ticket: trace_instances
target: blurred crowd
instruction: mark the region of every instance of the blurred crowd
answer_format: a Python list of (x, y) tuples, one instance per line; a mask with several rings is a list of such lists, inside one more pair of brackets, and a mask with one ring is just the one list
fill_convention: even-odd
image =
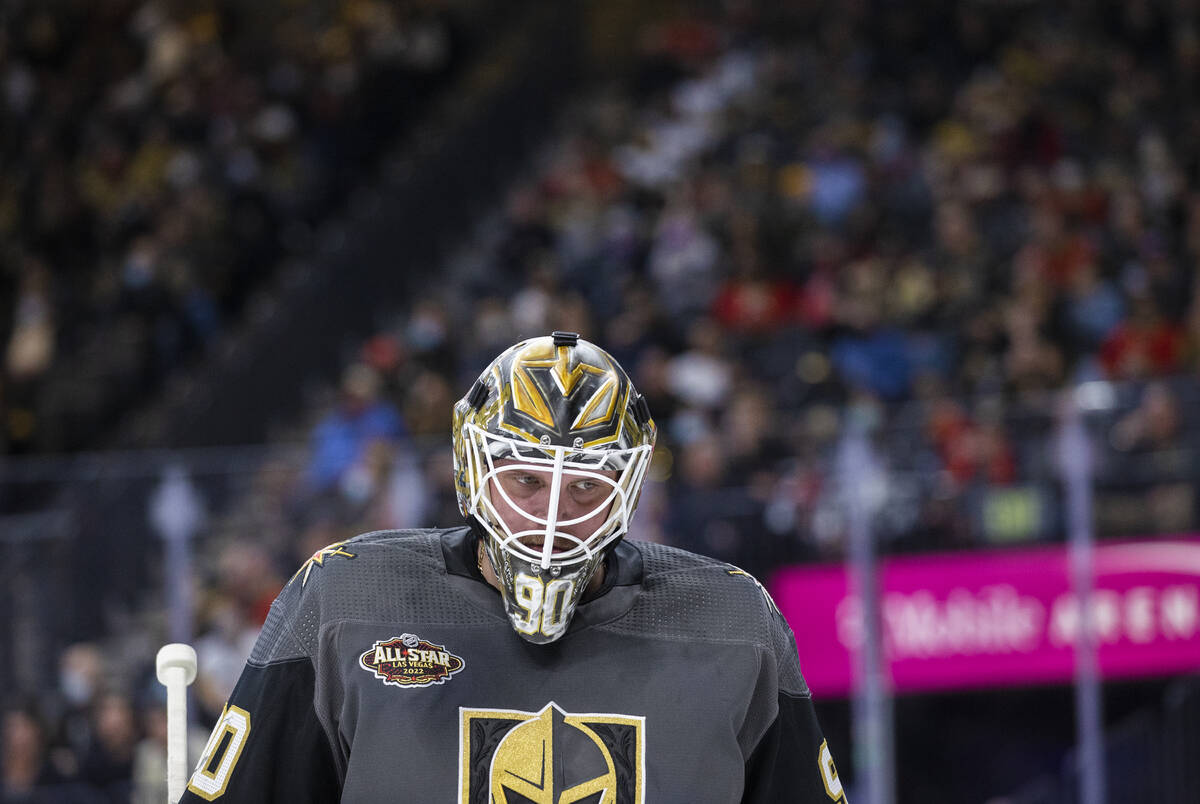
[[(576, 100), (501, 210), (478, 227), (429, 293), (367, 340), (311, 423), (308, 448), (264, 463), (243, 498), (216, 523), (211, 559), (200, 581), (199, 701), (207, 719), (219, 712), (274, 593), (319, 548), (371, 528), (457, 525), (448, 446), (451, 406), (495, 355), (519, 338), (571, 329), (607, 348), (631, 372), (660, 428), (659, 446), (633, 534), (726, 558), (766, 577), (776, 563), (839, 556), (842, 536), (834, 461), (838, 436), (853, 423), (877, 449), (860, 482), (878, 492), (877, 531), (892, 550), (942, 548), (1055, 535), (1057, 390), (1076, 384), (1098, 448), (1097, 513), (1100, 536), (1195, 528), (1200, 350), (1200, 139), (1200, 12), (1187, 2), (1005, 3), (803, 3), (788, 8), (731, 0), (716, 14), (698, 9), (643, 30), (629, 82), (603, 84)], [(285, 55), (232, 96), (204, 92), (215, 71), (234, 70), (220, 17), (192, 3), (183, 17), (150, 5), (113, 23), (130, 51), (111, 92), (92, 98), (35, 55), (68, 32), (5, 42), (7, 116), (24, 109), (33, 154), (4, 139), (4, 163), (22, 162), (0, 178), (0, 221), (21, 256), (4, 384), (10, 444), (39, 377), (103, 340), (138, 352), (126, 371), (162, 370), (227, 319), (226, 294), (260, 258), (322, 209), (306, 205), (350, 166), (344, 123), (372, 113), (342, 96), (367, 59), (396, 57), (393, 47), (350, 47), (379, 33), (373, 17), (352, 17), (315, 40), (308, 21), (274, 27)], [(120, 765), (122, 790), (138, 786), (137, 751), (158, 738), (159, 700), (127, 666), (112, 710), (97, 683), (85, 711), (73, 709), (73, 677), (63, 671), (56, 710), (15, 707), (4, 720), (5, 796), (42, 777), (106, 789), (87, 768)], [(92, 121), (61, 151), (54, 123), (84, 108)], [(144, 128), (128, 129), (129, 105), (162, 107)], [(145, 288), (176, 316), (160, 328)], [(74, 68), (100, 80), (96, 56)], [(5, 202), (22, 191), (40, 203)], [(88, 310), (65, 329), (67, 311)]]
[[(54, 804), (106, 804), (113, 802), (140, 804), (162, 804), (166, 799), (166, 696), (153, 678), (142, 679), (136, 694), (129, 695), (109, 686), (104, 655), (96, 644), (80, 643), (63, 652), (59, 669), (60, 697), (9, 701), (3, 717), (3, 779), (0, 788), (0, 801)], [(203, 731), (189, 733), (190, 752), (197, 756), (206, 739)]]
[(323, 0), (301, 4), (272, 0), (75, 0), (47, 3), (13, 0), (0, 13), (0, 452), (59, 451), (83, 447), (162, 382), (163, 376), (203, 354), (285, 255), (311, 249), (312, 231), (462, 58), (469, 4), (458, 0)]
[[(487, 3), (456, 0), (249, 2), (242, 0), (68, 0), (52, 3), (13, 1), (0, 7), (0, 453), (47, 452), (86, 447), (174, 371), (201, 356), (228, 329), (283, 256), (312, 248), (312, 232), (464, 61)], [(156, 802), (165, 801), (165, 699), (142, 650), (132, 657), (91, 642), (63, 652), (55, 695), (6, 695), (0, 739), (0, 802)], [(232, 585), (213, 588), (204, 612), (206, 636), (197, 642), (207, 669), (196, 689), (202, 719), (215, 719), (278, 586), (268, 572), (250, 578), (225, 564)], [(266, 597), (242, 608), (247, 590), (262, 589)]]
[(714, 554), (766, 574), (777, 562), (839, 556), (843, 531), (834, 460), (837, 438), (851, 422), (878, 448), (866, 485), (880, 487), (877, 532), (893, 549), (931, 549), (1052, 536), (1061, 530), (1056, 443), (1060, 388), (1079, 385), (1098, 449), (1098, 532), (1107, 536), (1196, 527), (1196, 376), (1200, 358), (1200, 158), (1191, 144), (1200, 134), (1200, 109), (1190, 102), (1200, 63), (1198, 16), (1186, 3), (958, 4), (929, 2), (769, 8), (730, 2), (722, 19), (695, 12), (643, 31), (637, 68), (628, 84), (602, 86), (574, 103), (530, 170), (454, 260), (443, 281), (365, 343), (312, 432), (308, 466), (271, 464), (261, 482), (274, 490), (248, 520), (289, 567), (329, 537), (379, 527), (457, 523), (446, 448), (451, 405), (492, 357), (517, 339), (560, 329), (576, 330), (610, 350), (633, 375), (660, 427), (659, 446), (638, 535)]
[[(48, 668), (47, 694), (6, 696), (0, 735), (0, 802), (31, 804), (163, 804), (166, 799), (166, 691), (156, 678), (153, 662), (155, 624), (148, 623), (110, 641), (96, 640), (72, 644), (59, 654), (57, 667)], [(231, 544), (222, 550), (211, 566), (212, 583), (198, 592), (203, 633), (192, 641), (201, 670), (190, 689), (192, 726), (188, 734), (189, 765), (197, 759), (207, 739), (207, 727), (218, 718), (250, 652), (271, 603), (285, 581), (274, 572), (270, 555), (256, 544)]]

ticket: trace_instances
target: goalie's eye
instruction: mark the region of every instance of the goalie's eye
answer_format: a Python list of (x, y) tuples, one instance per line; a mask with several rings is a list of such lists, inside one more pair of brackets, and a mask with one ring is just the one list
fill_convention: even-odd
[(578, 504), (586, 504), (597, 502), (603, 497), (607, 495), (607, 485), (591, 478), (580, 478), (570, 483), (568, 487), (571, 496)]
[(535, 493), (545, 485), (545, 479), (540, 475), (530, 472), (513, 471), (515, 472), (500, 472), (499, 477), (500, 481), (511, 495), (522, 497), (529, 496)]

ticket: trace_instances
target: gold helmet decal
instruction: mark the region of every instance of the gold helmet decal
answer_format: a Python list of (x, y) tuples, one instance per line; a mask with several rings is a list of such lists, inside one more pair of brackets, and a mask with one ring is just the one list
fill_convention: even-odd
[(461, 709), (460, 731), (462, 755), (459, 803), (467, 804), (644, 804), (644, 718), (623, 715), (567, 713), (551, 702), (537, 712)]
[[(521, 437), (535, 442), (548, 435), (554, 443), (574, 443), (586, 447), (617, 439), (620, 435), (614, 429), (616, 411), (624, 407), (620, 394), (628, 395), (630, 384), (622, 380), (609, 357), (597, 349), (583, 349), (561, 337), (554, 339), (538, 339), (528, 342), (515, 353), (509, 365), (507, 383), (500, 376), (499, 381), (511, 389), (511, 394), (502, 399), (500, 427)], [(494, 370), (499, 373), (504, 367), (496, 366)]]

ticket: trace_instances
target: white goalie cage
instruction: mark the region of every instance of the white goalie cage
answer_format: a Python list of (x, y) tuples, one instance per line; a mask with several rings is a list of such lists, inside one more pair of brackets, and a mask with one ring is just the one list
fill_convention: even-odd
[[(471, 423), (464, 426), (466, 470), (471, 492), (468, 508), (496, 541), (496, 545), (510, 554), (545, 570), (555, 567), (562, 568), (584, 563), (596, 556), (628, 529), (649, 464), (653, 446), (648, 444), (628, 448), (569, 446), (530, 443), (492, 434)], [(505, 472), (549, 473), (550, 493), (545, 513), (527, 510), (505, 490), (503, 484), (490, 482)], [(559, 511), (563, 487), (577, 479), (593, 480), (609, 487), (609, 493), (584, 513), (560, 520)], [(491, 497), (491, 488), (500, 495), (506, 504), (536, 526), (514, 531), (504, 520)], [(591, 519), (605, 511), (608, 515), (591, 533), (579, 536), (563, 530)], [(541, 539), (540, 548), (524, 544), (526, 540)], [(556, 550), (556, 545), (565, 542), (570, 546), (564, 550)]]

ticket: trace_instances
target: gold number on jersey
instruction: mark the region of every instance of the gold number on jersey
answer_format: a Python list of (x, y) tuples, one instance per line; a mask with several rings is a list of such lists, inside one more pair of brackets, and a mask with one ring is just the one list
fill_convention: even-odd
[(251, 728), (250, 712), (237, 706), (227, 705), (218, 720), (189, 782), (188, 790), (211, 802), (225, 793), (231, 775), (240, 757)]
[(830, 799), (841, 804), (846, 804), (846, 799), (843, 787), (841, 783), (830, 751), (826, 739), (820, 744), (818, 759), (819, 769), (826, 792)]
[(515, 626), (520, 633), (531, 634), (541, 633), (552, 638), (561, 634), (567, 626), (568, 618), (564, 617), (565, 605), (574, 591), (575, 583), (572, 579), (555, 579), (545, 584), (540, 577), (519, 573), (515, 580), (515, 601), (523, 612), (523, 616)]

